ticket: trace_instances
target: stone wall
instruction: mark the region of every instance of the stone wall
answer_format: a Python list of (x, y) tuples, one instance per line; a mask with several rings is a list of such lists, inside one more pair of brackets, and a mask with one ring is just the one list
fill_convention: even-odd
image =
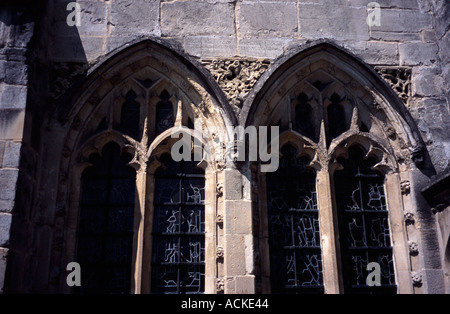
[[(8, 279), (13, 287), (10, 291), (45, 291), (46, 280), (38, 274), (45, 273), (48, 279), (49, 242), (52, 237), (53, 217), (41, 217), (40, 212), (49, 205), (38, 195), (44, 182), (38, 180), (40, 163), (51, 166), (51, 161), (42, 162), (39, 157), (44, 149), (40, 135), (49, 116), (57, 115), (59, 110), (70, 98), (78, 83), (85, 78), (87, 71), (130, 44), (146, 38), (162, 41), (200, 62), (219, 80), (210, 66), (214, 61), (237, 57), (256, 60), (262, 64), (260, 76), (272, 64), (293, 50), (311, 42), (324, 39), (346, 50), (375, 69), (396, 90), (417, 124), (428, 151), (435, 173), (439, 173), (450, 167), (450, 54), (450, 37), (449, 32), (450, 6), (447, 0), (378, 0), (381, 10), (380, 25), (368, 26), (367, 21), (369, 0), (209, 0), (169, 1), (147, 0), (77, 0), (81, 8), (79, 27), (68, 26), (67, 21), (69, 0), (44, 1), (7, 1), (5, 5), (0, 4), (0, 287), (2, 287), (10, 241), (10, 228), (14, 229), (13, 249), (9, 253), (14, 257), (15, 265), (10, 265)], [(250, 210), (250, 188), (245, 189), (246, 197), (224, 186), (224, 206), (230, 209), (227, 213), (224, 236), (239, 240), (226, 242), (225, 250), (235, 250), (231, 246), (240, 241), (245, 244), (236, 249), (248, 261), (242, 265), (231, 264), (233, 256), (227, 256), (226, 272), (233, 275), (234, 279), (223, 283), (227, 292), (240, 292), (251, 278), (241, 274), (253, 274), (252, 256), (249, 252), (249, 226), (231, 227), (234, 205)], [(225, 180), (249, 182), (233, 168), (225, 172)], [(412, 186), (412, 190), (418, 191), (427, 184), (428, 177), (422, 176)], [(245, 114), (238, 105), (233, 107), (238, 122)]]

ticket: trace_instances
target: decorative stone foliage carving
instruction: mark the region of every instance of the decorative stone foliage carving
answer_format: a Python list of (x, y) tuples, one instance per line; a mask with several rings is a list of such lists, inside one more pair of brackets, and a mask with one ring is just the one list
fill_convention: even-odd
[(414, 286), (418, 287), (422, 285), (422, 273), (420, 272), (412, 272), (411, 275), (412, 281)]
[(400, 182), (400, 187), (402, 194), (409, 194), (410, 192), (410, 181), (408, 180), (404, 180)]
[(216, 186), (216, 193), (217, 197), (219, 197), (223, 196), (223, 185), (222, 183), (218, 183)]
[(414, 213), (409, 211), (406, 211), (404, 214), (404, 218), (406, 223), (414, 223), (415, 219), (414, 217)]
[(411, 68), (405, 67), (378, 67), (380, 66), (374, 68), (382, 77), (394, 90), (399, 96), (406, 105), (411, 95)]
[(221, 259), (224, 258), (224, 248), (221, 246), (217, 246), (216, 253), (216, 255), (217, 259)]
[(57, 99), (66, 92), (75, 81), (85, 73), (88, 67), (86, 63), (79, 63), (62, 62), (58, 63), (55, 63), (53, 67), (52, 77), (51, 91), (51, 96), (53, 99)]
[(268, 67), (270, 63), (268, 60), (262, 59), (253, 59), (231, 58), (229, 59), (215, 60), (203, 60), (203, 63), (207, 69), (211, 72), (213, 76), (227, 96), (228, 100), (234, 107), (241, 108), (244, 100), (248, 93), (262, 74), (263, 74)]
[(413, 241), (409, 241), (408, 245), (409, 247), (409, 251), (411, 255), (417, 255), (419, 251), (419, 247), (417, 243)]
[(219, 278), (221, 279), (217, 279), (216, 286), (217, 293), (218, 292), (223, 292), (224, 290), (225, 283), (223, 278)]

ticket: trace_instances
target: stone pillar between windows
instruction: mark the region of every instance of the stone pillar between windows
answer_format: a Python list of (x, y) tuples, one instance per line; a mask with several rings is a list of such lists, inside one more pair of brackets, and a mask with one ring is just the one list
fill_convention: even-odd
[(216, 270), (216, 254), (215, 250), (217, 241), (216, 222), (216, 192), (215, 194), (216, 186), (216, 173), (210, 170), (209, 166), (205, 171), (205, 294), (212, 294), (216, 293), (216, 276), (217, 278)]
[[(143, 282), (150, 280), (146, 278), (142, 279), (143, 275), (146, 276), (143, 270), (144, 246), (144, 239), (145, 235), (144, 231), (145, 223), (145, 217), (146, 208), (148, 205), (150, 197), (147, 196), (148, 185), (149, 178), (146, 171), (140, 171), (142, 170), (136, 172), (136, 192), (135, 201), (138, 206), (135, 206), (134, 223), (134, 231), (135, 229), (133, 240), (133, 249), (132, 278), (131, 289), (132, 293), (140, 294), (142, 290)], [(145, 286), (148, 286), (147, 282)]]
[(335, 198), (328, 169), (323, 169), (317, 172), (316, 185), (318, 207), (319, 209), (319, 227), (321, 239), (322, 258), (323, 276), (325, 291), (326, 294), (339, 294), (342, 289), (340, 282), (338, 267), (338, 260), (336, 238), (337, 230), (333, 227), (337, 225), (337, 217), (333, 210), (335, 207), (332, 202)]
[[(225, 283), (224, 292), (227, 294), (255, 293), (255, 277), (253, 271), (254, 267), (253, 250), (252, 211), (252, 205), (251, 200), (243, 198), (244, 177), (241, 172), (235, 169), (224, 169), (224, 220), (223, 224), (224, 228), (224, 233), (223, 254), (225, 274)], [(219, 247), (216, 250), (217, 258), (220, 258), (220, 252)]]
[(389, 225), (391, 236), (391, 244), (393, 248), (393, 254), (396, 280), (398, 287), (398, 293), (403, 294), (410, 294), (414, 293), (411, 278), (410, 256), (407, 244), (408, 242), (407, 236), (405, 230), (405, 223), (403, 211), (404, 206), (402, 197), (402, 193), (400, 189), (400, 179), (399, 174), (395, 173), (385, 175), (385, 190), (387, 206), (389, 213)]

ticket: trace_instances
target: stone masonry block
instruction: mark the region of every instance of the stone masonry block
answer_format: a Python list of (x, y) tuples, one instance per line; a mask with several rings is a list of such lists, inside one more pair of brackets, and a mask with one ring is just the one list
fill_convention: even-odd
[(250, 234), (252, 231), (252, 206), (250, 201), (226, 201), (227, 208), (225, 212), (224, 230), (225, 234)]
[(239, 5), (238, 14), (238, 36), (243, 38), (250, 37), (296, 37), (298, 31), (297, 8), (296, 2), (281, 2), (244, 2)]
[(14, 204), (14, 200), (15, 196), (16, 186), (18, 175), (18, 170), (0, 169), (0, 186), (2, 187), (0, 190), (0, 212), (11, 212)]
[(409, 10), (387, 9), (381, 9), (380, 16), (380, 26), (373, 25), (371, 28), (372, 31), (397, 32), (419, 32), (424, 29), (432, 28), (432, 16), (429, 14), (421, 12), (417, 10)]
[(437, 55), (438, 51), (437, 45), (433, 44), (421, 43), (406, 43), (404, 44), (399, 44), (400, 65), (431, 65), (435, 63), (437, 59)]
[(9, 141), (6, 144), (4, 155), (3, 163), (3, 167), (6, 168), (18, 168), (19, 166), (20, 156), (21, 142), (17, 142)]
[(194, 56), (203, 58), (224, 57), (229, 57), (237, 55), (237, 45), (235, 36), (230, 37), (230, 36), (225, 37), (219, 36), (194, 36), (192, 37), (185, 37), (183, 43), (184, 48), (187, 53)]
[(173, 2), (163, 2), (161, 5), (161, 30), (162, 36), (201, 36), (210, 35), (235, 36), (234, 7), (234, 3), (212, 2), (186, 1), (175, 1)]
[(7, 247), (9, 242), (10, 228), (12, 219), (12, 215), (8, 213), (1, 213), (0, 211), (0, 247)]
[(223, 189), (224, 193), (224, 199), (227, 200), (238, 200), (242, 199), (242, 176), (238, 170), (232, 169), (225, 169), (224, 172), (224, 185)]
[(8, 249), (6, 248), (0, 248), (0, 294), (3, 293), (3, 290), (5, 275), (7, 261)]
[(369, 40), (369, 29), (366, 21), (367, 15), (367, 11), (365, 7), (351, 7), (344, 5), (339, 6), (333, 5), (325, 5), (299, 4), (300, 33), (302, 37), (309, 39), (328, 38), (338, 40)]
[(245, 39), (240, 39), (238, 43), (239, 55), (247, 57), (275, 59), (283, 53), (285, 48), (288, 47), (291, 42), (289, 39), (277, 38), (243, 38)]
[(4, 109), (0, 111), (0, 140), (22, 140), (25, 113), (25, 109)]
[(107, 3), (100, 1), (77, 1), (81, 8), (80, 17), (80, 26), (69, 26), (67, 23), (67, 17), (72, 11), (67, 9), (68, 2), (59, 2), (55, 3), (54, 15), (55, 17), (54, 28), (55, 36), (69, 37), (86, 36), (106, 36), (108, 28), (107, 24), (108, 22), (108, 12)]
[(160, 7), (160, 2), (152, 0), (135, 0), (131, 1), (127, 0), (115, 0), (111, 2), (111, 35), (116, 36), (145, 35), (160, 35), (159, 21)]
[(426, 96), (430, 97), (437, 96), (443, 96), (446, 90), (445, 87), (445, 82), (438, 67), (420, 67), (419, 69), (415, 68), (412, 74), (412, 90), (413, 96)]
[(27, 96), (27, 86), (3, 85), (0, 89), (0, 108), (5, 109), (10, 108), (21, 109), (25, 109)]

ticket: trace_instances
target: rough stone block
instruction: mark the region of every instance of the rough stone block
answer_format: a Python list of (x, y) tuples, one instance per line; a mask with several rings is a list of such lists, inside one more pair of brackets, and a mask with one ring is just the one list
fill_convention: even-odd
[(291, 42), (289, 39), (273, 38), (262, 39), (258, 38), (246, 38), (239, 40), (238, 45), (239, 55), (247, 57), (262, 58), (274, 59), (281, 55)]
[(387, 9), (382, 9), (380, 13), (380, 26), (373, 25), (371, 28), (372, 31), (397, 32), (419, 32), (424, 29), (431, 28), (432, 26), (432, 16), (429, 14), (421, 12), (417, 10), (409, 10)]
[(0, 211), (0, 247), (7, 247), (9, 244), (10, 228), (12, 219), (12, 215), (8, 213), (1, 213)]
[(387, 41), (405, 42), (414, 41), (419, 41), (422, 39), (420, 33), (396, 32), (390, 32), (382, 31), (370, 30), (370, 40)]
[(255, 285), (254, 280), (255, 280), (254, 276), (236, 276), (235, 278), (236, 284), (235, 288), (237, 294), (254, 294), (255, 292)]
[(225, 244), (224, 248), (225, 256), (225, 266), (227, 275), (231, 276), (246, 275), (245, 254), (245, 244), (244, 235), (225, 235)]
[(16, 186), (18, 175), (18, 170), (0, 169), (0, 186), (2, 186), (2, 189), (0, 189), (0, 212), (7, 212), (7, 213), (11, 212), (14, 204), (14, 200), (15, 196)]
[(362, 55), (362, 59), (366, 62), (370, 64), (375, 64), (394, 65), (398, 64), (399, 60), (398, 48), (397, 44), (393, 43), (373, 42), (367, 42), (365, 49)]
[(160, 5), (159, 1), (149, 0), (135, 0), (131, 1), (127, 0), (116, 0), (111, 2), (111, 18), (110, 22), (111, 28), (111, 35), (116, 36), (145, 35), (160, 35), (159, 20)]
[(23, 135), (23, 130), (25, 113), (25, 109), (4, 109), (0, 111), (0, 140), (21, 140)]
[(7, 142), (3, 141), (0, 141), (0, 168), (3, 168), (3, 162), (5, 147)]
[(224, 230), (225, 234), (250, 234), (252, 231), (252, 209), (250, 201), (226, 201), (227, 207), (225, 213)]
[(8, 249), (6, 248), (0, 248), (0, 294), (3, 293), (3, 290), (5, 275), (7, 261)]
[(21, 109), (25, 109), (26, 105), (27, 95), (27, 87), (23, 86), (5, 85), (0, 89), (1, 96), (0, 97), (0, 108), (5, 109), (10, 108)]
[(445, 82), (438, 67), (422, 67), (418, 69), (414, 68), (412, 75), (412, 88), (413, 96), (443, 96), (445, 92)]
[(183, 41), (183, 45), (186, 52), (191, 55), (198, 57), (204, 58), (223, 57), (229, 57), (237, 55), (237, 45), (235, 37), (209, 36), (197, 36), (195, 37), (185, 37)]
[(18, 168), (19, 166), (20, 156), (21, 142), (17, 142), (7, 141), (6, 144), (3, 162), (3, 167), (6, 168)]
[(52, 57), (54, 61), (61, 62), (79, 62), (84, 63), (87, 61), (86, 54), (84, 50), (83, 45), (79, 37), (55, 37), (53, 44)]
[(9, 61), (7, 62), (6, 62), (4, 66), (5, 72), (5, 83), (12, 85), (27, 85), (28, 77), (28, 69), (25, 63), (21, 62)]
[(54, 26), (55, 36), (70, 37), (76, 37), (81, 35), (98, 36), (106, 36), (108, 28), (107, 26), (108, 18), (108, 12), (107, 3), (100, 1), (77, 1), (81, 8), (80, 15), (80, 26), (69, 26), (67, 23), (67, 17), (74, 10), (67, 10), (67, 6), (68, 2), (59, 2), (55, 3), (54, 16), (55, 21)]
[(330, 5), (299, 4), (300, 33), (302, 37), (309, 39), (328, 38), (338, 40), (369, 40), (369, 29), (366, 21), (367, 15), (367, 11), (365, 7), (356, 7)]
[(296, 37), (298, 30), (297, 7), (295, 2), (281, 2), (245, 2), (239, 5), (238, 14), (238, 37)]
[(399, 44), (400, 65), (431, 65), (435, 63), (437, 59), (437, 55), (438, 51), (437, 45), (433, 44), (419, 43), (406, 43), (404, 44)]
[(161, 5), (161, 30), (162, 36), (191, 36), (214, 35), (230, 36), (235, 35), (234, 6), (232, 3), (188, 1), (176, 1), (172, 2), (163, 2)]
[(240, 200), (242, 197), (242, 178), (240, 173), (238, 170), (230, 169), (225, 169), (224, 172), (224, 189), (223, 187), (224, 195), (224, 199), (227, 200)]

